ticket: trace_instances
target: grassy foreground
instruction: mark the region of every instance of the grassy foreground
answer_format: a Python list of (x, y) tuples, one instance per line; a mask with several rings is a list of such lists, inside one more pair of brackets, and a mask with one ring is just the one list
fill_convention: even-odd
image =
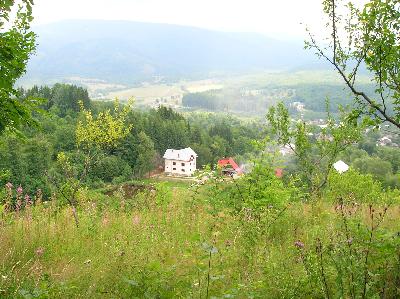
[[(69, 207), (59, 206), (56, 202), (40, 204), (17, 213), (3, 214), (0, 219), (0, 298), (304, 298), (343, 297), (368, 298), (369, 291), (383, 298), (392, 298), (398, 295), (396, 291), (399, 281), (400, 265), (397, 241), (397, 233), (400, 229), (398, 205), (387, 209), (376, 207), (373, 212), (369, 206), (350, 207), (336, 206), (326, 203), (291, 203), (284, 213), (269, 223), (265, 233), (255, 232), (253, 220), (222, 210), (212, 214), (205, 198), (195, 197), (186, 183), (167, 183), (156, 191), (152, 190), (128, 199), (117, 193), (110, 197), (93, 192), (82, 192), (80, 196), (81, 207), (79, 211), (80, 226), (76, 228)], [(369, 243), (369, 227), (371, 223), (371, 212), (377, 220), (381, 212), (386, 214)], [(352, 218), (343, 215), (355, 214), (357, 208), (360, 222), (354, 221), (354, 231), (352, 227)], [(386, 248), (379, 248), (380, 237), (388, 241), (380, 244)]]

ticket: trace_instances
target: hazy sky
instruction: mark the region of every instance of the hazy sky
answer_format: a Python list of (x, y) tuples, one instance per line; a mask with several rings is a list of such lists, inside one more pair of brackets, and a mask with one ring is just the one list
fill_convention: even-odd
[(303, 38), (305, 34), (305, 24), (309, 25), (314, 31), (320, 30), (323, 24), (322, 19), (321, 0), (111, 0), (35, 0), (34, 12), (36, 25), (67, 19), (96, 19), (119, 20), (128, 20), (186, 25), (228, 31), (243, 31), (264, 33), (271, 36), (286, 38), (290, 37)]

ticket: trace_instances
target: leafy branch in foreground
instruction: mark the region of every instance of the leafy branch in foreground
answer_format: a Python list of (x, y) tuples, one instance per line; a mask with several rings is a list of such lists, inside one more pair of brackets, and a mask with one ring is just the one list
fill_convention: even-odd
[[(400, 129), (400, 74), (399, 70), (400, 60), (400, 4), (398, 0), (370, 0), (361, 8), (351, 3), (344, 6), (342, 0), (323, 0), (324, 12), (328, 19), (327, 27), (330, 32), (330, 37), (324, 42), (327, 46), (320, 45), (313, 34), (309, 33), (310, 40), (306, 42), (306, 48), (314, 49), (317, 55), (332, 64), (347, 86), (356, 97), (357, 108), (353, 110), (355, 118), (364, 115), (372, 116), (372, 123), (378, 125), (383, 122), (388, 122)], [(357, 87), (357, 77), (364, 64), (372, 76), (375, 84), (375, 95), (369, 95)], [(344, 18), (339, 12), (347, 10), (347, 14)]]
[[(27, 0), (18, 1), (9, 0), (0, 2), (0, 134), (7, 129), (17, 132), (22, 125), (36, 125), (37, 123), (32, 114), (33, 111), (38, 111), (38, 107), (41, 103), (40, 100), (33, 98), (20, 99), (20, 93), (14, 86), (17, 80), (25, 73), (28, 60), (36, 48), (35, 39), (35, 34), (30, 29), (30, 24), (33, 19), (32, 14), (32, 10), (33, 0)], [(16, 9), (16, 15), (12, 14)]]
[(333, 164), (341, 152), (361, 138), (361, 126), (349, 116), (342, 112), (338, 123), (328, 112), (326, 127), (322, 128), (318, 131), (300, 120), (296, 122), (291, 121), (288, 110), (281, 102), (275, 107), (271, 107), (267, 115), (267, 119), (270, 127), (271, 133), (277, 137), (278, 144), (288, 146), (293, 152), (296, 158), (300, 174), (304, 181), (308, 186), (312, 194), (317, 194), (326, 184)]

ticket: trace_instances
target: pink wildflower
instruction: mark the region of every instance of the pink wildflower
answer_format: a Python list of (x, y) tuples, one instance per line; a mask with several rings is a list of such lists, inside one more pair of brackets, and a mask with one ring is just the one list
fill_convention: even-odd
[(32, 202), (30, 197), (27, 193), (24, 198), (25, 200), (25, 205), (28, 206), (32, 204)]
[(296, 247), (301, 249), (304, 248), (304, 243), (298, 240), (298, 242), (297, 240), (294, 244)]
[(16, 210), (17, 212), (21, 210), (22, 206), (22, 202), (19, 198), (16, 203)]
[(38, 247), (40, 248), (37, 248), (35, 252), (37, 256), (42, 256), (44, 253), (44, 248), (42, 247)]
[(22, 189), (21, 184), (17, 189), (17, 193), (21, 195), (23, 192), (23, 187)]
[(105, 215), (102, 220), (102, 222), (103, 226), (107, 226), (109, 222), (109, 219), (107, 215)]
[(132, 220), (132, 221), (134, 225), (138, 225), (140, 222), (140, 216), (139, 215), (135, 215)]

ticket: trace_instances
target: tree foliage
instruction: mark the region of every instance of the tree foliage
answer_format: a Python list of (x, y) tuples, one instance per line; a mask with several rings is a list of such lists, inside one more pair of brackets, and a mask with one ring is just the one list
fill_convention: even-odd
[(82, 111), (84, 115), (84, 119), (77, 122), (76, 135), (77, 146), (87, 150), (94, 149), (108, 149), (116, 146), (118, 142), (126, 137), (129, 133), (133, 126), (132, 124), (126, 124), (127, 116), (130, 111), (132, 106), (129, 104), (124, 106), (120, 109), (119, 101), (115, 101), (113, 115), (109, 109), (108, 109), (99, 113), (98, 115), (94, 117), (91, 111), (84, 108), (83, 103), (82, 104)]
[(138, 154), (136, 164), (135, 171), (135, 175), (139, 177), (143, 176), (150, 171), (154, 169), (155, 163), (154, 159), (155, 159), (156, 152), (154, 148), (154, 144), (150, 137), (148, 137), (143, 131), (138, 134), (137, 147)]
[(278, 144), (286, 146), (292, 150), (296, 157), (299, 170), (303, 180), (309, 187), (312, 192), (318, 192), (326, 183), (331, 169), (339, 154), (361, 138), (361, 129), (356, 122), (343, 113), (339, 121), (336, 121), (328, 112), (327, 123), (326, 127), (316, 130), (301, 120), (293, 123), (290, 118), (288, 110), (281, 102), (275, 107), (271, 107), (267, 115), (267, 119), (270, 127), (270, 131), (277, 139)]
[(32, 98), (20, 99), (20, 94), (15, 87), (15, 83), (25, 72), (27, 63), (31, 55), (35, 49), (35, 34), (30, 29), (30, 24), (32, 20), (32, 10), (33, 0), (24, 0), (17, 2), (13, 0), (0, 1), (0, 101), (0, 134), (7, 128), (16, 132), (23, 125), (33, 125), (37, 122), (33, 119), (32, 113), (42, 101)]
[(57, 191), (68, 203), (71, 206), (76, 225), (77, 227), (79, 223), (76, 208), (78, 204), (77, 199), (77, 194), (80, 189), (93, 168), (104, 156), (104, 152), (116, 147), (118, 143), (128, 135), (133, 124), (126, 124), (126, 119), (128, 114), (131, 110), (131, 104), (126, 105), (121, 109), (118, 101), (116, 99), (113, 113), (108, 109), (99, 113), (97, 116), (93, 116), (92, 112), (84, 108), (82, 103), (82, 112), (85, 119), (78, 121), (76, 129), (76, 144), (78, 151), (75, 155), (68, 155), (63, 152), (57, 153), (56, 173), (49, 178), (55, 186)]

